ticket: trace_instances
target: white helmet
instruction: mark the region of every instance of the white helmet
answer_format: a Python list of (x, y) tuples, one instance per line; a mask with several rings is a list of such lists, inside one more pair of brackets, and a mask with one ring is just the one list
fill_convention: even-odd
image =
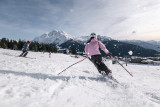
[(95, 34), (94, 32), (89, 35), (92, 37), (96, 37), (97, 38), (96, 32)]

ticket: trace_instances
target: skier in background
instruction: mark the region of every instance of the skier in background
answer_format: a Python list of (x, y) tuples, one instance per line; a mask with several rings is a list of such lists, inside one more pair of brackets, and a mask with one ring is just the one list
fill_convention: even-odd
[(49, 58), (51, 58), (51, 52), (49, 52)]
[(25, 57), (28, 53), (30, 42), (29, 40), (23, 45), (22, 52), (19, 56), (21, 57)]
[(112, 55), (106, 48), (104, 44), (99, 41), (98, 42), (97, 35), (95, 33), (91, 33), (90, 37), (91, 36), (85, 47), (85, 52), (88, 57), (93, 64), (95, 65), (99, 72), (100, 73), (103, 75), (105, 75), (109, 77), (110, 78), (112, 78), (112, 73), (110, 69), (106, 66), (102, 60), (102, 57), (100, 52), (99, 49), (100, 48), (107, 54), (110, 56)]

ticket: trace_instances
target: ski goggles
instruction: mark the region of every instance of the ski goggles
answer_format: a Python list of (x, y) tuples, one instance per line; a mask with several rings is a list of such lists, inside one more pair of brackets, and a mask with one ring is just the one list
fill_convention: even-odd
[(92, 37), (96, 37), (97, 39), (97, 35), (95, 33), (91, 33), (90, 37), (91, 36)]

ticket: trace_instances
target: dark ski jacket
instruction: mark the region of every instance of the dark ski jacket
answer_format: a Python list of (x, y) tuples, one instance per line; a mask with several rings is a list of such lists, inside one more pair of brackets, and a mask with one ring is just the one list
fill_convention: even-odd
[(29, 49), (29, 44), (27, 43), (26, 42), (23, 46), (22, 51), (28, 51)]

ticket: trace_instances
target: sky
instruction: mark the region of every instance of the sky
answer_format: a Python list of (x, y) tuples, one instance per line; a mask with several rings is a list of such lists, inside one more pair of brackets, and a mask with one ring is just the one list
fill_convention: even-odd
[(58, 30), (62, 30), (67, 33), (74, 37), (86, 36), (93, 32), (97, 34), (110, 37), (114, 39), (124, 40), (128, 39), (129, 40), (160, 40), (160, 0), (0, 0), (0, 38), (5, 37), (11, 39), (23, 39), (28, 40), (26, 39), (32, 40), (36, 37), (41, 35), (47, 32), (50, 32), (55, 29)]

